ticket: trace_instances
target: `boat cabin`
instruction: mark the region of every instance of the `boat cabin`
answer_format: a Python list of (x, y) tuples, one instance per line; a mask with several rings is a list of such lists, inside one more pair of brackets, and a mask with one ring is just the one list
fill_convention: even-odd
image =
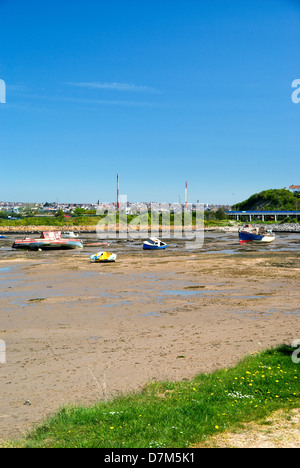
[(52, 231), (54, 232), (48, 231), (50, 232), (42, 232), (41, 237), (39, 238), (43, 239), (52, 240), (56, 240), (61, 239), (61, 232), (59, 231)]
[(156, 238), (152, 238), (148, 239), (147, 243), (151, 245), (161, 247), (161, 246), (165, 246), (166, 244), (160, 240)]

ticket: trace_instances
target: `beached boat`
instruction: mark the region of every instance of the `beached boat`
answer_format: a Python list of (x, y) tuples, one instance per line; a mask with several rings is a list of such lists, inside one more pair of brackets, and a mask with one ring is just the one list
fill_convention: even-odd
[(6, 239), (6, 236), (2, 235), (0, 235), (0, 239)]
[(78, 234), (76, 234), (72, 231), (67, 231), (63, 233), (62, 236), (64, 238), (78, 238)]
[(61, 231), (55, 231), (53, 232), (42, 232), (40, 238), (36, 239), (25, 237), (24, 239), (15, 241), (12, 247), (13, 249), (34, 250), (59, 250), (78, 249), (82, 249), (83, 245), (81, 241), (76, 239), (65, 239), (61, 237)]
[(161, 250), (166, 249), (167, 245), (167, 244), (156, 238), (149, 238), (148, 240), (144, 242), (143, 247), (144, 250)]
[(256, 243), (269, 243), (275, 240), (275, 234), (270, 230), (269, 230), (262, 226), (258, 228), (254, 227), (251, 227), (251, 225), (245, 225), (243, 228), (239, 229), (239, 236), (240, 244), (249, 243), (251, 242)]
[(112, 253), (106, 252), (100, 252), (98, 253), (90, 256), (91, 260), (96, 263), (108, 263), (115, 262), (117, 257), (117, 255)]

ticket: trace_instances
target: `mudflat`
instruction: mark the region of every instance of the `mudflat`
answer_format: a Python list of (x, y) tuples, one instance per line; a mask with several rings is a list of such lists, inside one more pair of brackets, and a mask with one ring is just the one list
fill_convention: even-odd
[(92, 264), (88, 255), (76, 253), (45, 255), (40, 252), (0, 259), (0, 340), (5, 343), (5, 363), (0, 363), (0, 440), (19, 437), (66, 404), (91, 404), (124, 392), (135, 391), (153, 380), (189, 379), (196, 374), (234, 365), (245, 355), (284, 343), (290, 344), (300, 337), (300, 262), (298, 250), (283, 251), (249, 250), (233, 254), (215, 252), (208, 254), (186, 251), (145, 253), (124, 251), (119, 255), (115, 264)]

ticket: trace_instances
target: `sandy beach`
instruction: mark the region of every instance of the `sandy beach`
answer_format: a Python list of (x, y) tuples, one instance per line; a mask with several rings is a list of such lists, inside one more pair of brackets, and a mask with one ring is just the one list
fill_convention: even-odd
[(196, 374), (235, 365), (243, 356), (283, 343), (291, 344), (293, 340), (300, 338), (300, 282), (299, 236), (291, 248), (259, 249), (233, 247), (237, 240), (229, 241), (226, 252), (220, 248), (213, 250), (210, 243), (202, 252), (178, 249), (163, 252), (147, 253), (136, 248), (129, 251), (114, 244), (111, 251), (118, 253), (117, 263), (104, 265), (90, 263), (89, 252), (19, 253), (0, 257), (0, 338), (6, 344), (6, 364), (0, 364), (0, 440), (20, 437), (37, 424), (66, 404), (91, 404), (122, 392), (138, 390), (149, 381), (167, 379), (188, 379)]

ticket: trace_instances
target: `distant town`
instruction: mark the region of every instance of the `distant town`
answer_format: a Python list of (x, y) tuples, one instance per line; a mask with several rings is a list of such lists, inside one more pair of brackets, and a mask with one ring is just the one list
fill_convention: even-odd
[[(117, 207), (117, 202), (113, 203), (102, 203), (99, 199), (96, 203), (67, 203), (51, 202), (39, 203), (17, 202), (12, 202), (0, 201), (0, 212), (9, 213), (16, 216), (21, 215), (29, 215), (48, 216), (55, 215), (60, 209), (67, 215), (71, 215), (79, 209), (84, 210), (88, 214), (106, 211), (111, 211)], [(163, 204), (152, 202), (138, 202), (134, 203), (130, 202), (122, 203), (120, 201), (122, 209), (126, 208), (126, 214), (134, 214), (141, 208), (145, 209), (145, 208), (159, 211), (161, 212), (169, 210), (168, 205), (170, 204), (162, 203)], [(225, 210), (231, 210), (231, 205), (204, 204), (204, 209), (207, 211), (216, 211), (221, 208)], [(172, 205), (172, 208), (177, 207), (184, 210), (185, 204), (178, 203)], [(188, 209), (192, 211), (196, 209), (196, 204), (188, 204)]]
[[(66, 217), (80, 214), (101, 214), (107, 211), (111, 212), (120, 208), (128, 214), (133, 215), (141, 210), (150, 210), (159, 212), (170, 211), (180, 211), (185, 208), (189, 211), (196, 210), (197, 205), (193, 203), (187, 203), (187, 184), (186, 182), (185, 203), (180, 202), (171, 204), (167, 203), (145, 202), (128, 202), (126, 196), (119, 195), (119, 185), (115, 202), (102, 202), (99, 200), (95, 203), (60, 203), (60, 201), (39, 203), (18, 202), (0, 201), (0, 216), (5, 217), (12, 218), (20, 216), (54, 216), (58, 211), (63, 212)], [(285, 197), (281, 192), (289, 192), (298, 197), (300, 192), (300, 185), (290, 185), (288, 189), (264, 191), (254, 196), (259, 197), (270, 192), (277, 192), (279, 197)], [(232, 210), (232, 205), (216, 204), (204, 204), (204, 211), (216, 212), (221, 209), (228, 211)], [(271, 209), (294, 209), (290, 207), (283, 206), (282, 208), (268, 208)], [(272, 204), (272, 200), (268, 200), (268, 205)], [(296, 199), (296, 208), (297, 211), (297, 198)], [(254, 209), (261, 209), (261, 206)], [(251, 209), (249, 207), (241, 209)]]

